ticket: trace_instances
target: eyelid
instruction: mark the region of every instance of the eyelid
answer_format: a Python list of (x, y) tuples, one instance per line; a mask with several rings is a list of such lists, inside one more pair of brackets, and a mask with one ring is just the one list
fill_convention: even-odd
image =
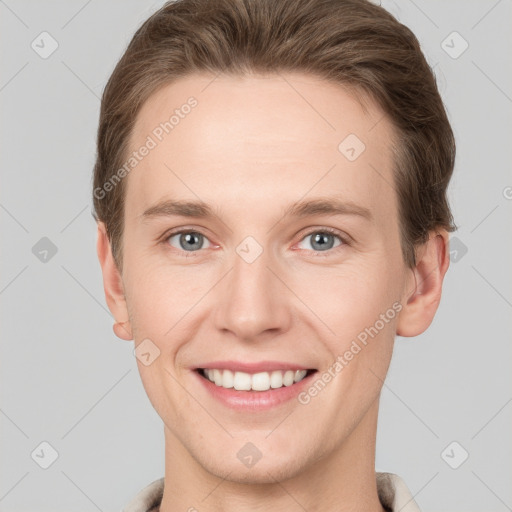
[[(332, 234), (338, 237), (343, 243), (348, 245), (354, 241), (349, 235), (342, 231), (338, 229), (325, 226), (318, 226), (307, 230), (302, 236), (300, 240), (301, 242), (305, 237), (315, 233), (327, 233)], [(320, 252), (322, 251), (317, 251)]]
[(160, 242), (166, 242), (170, 237), (178, 234), (187, 233), (196, 233), (200, 234), (209, 239), (209, 237), (201, 230), (205, 229), (201, 227), (201, 228), (182, 226), (178, 228), (172, 228), (166, 231), (160, 236), (156, 240)]

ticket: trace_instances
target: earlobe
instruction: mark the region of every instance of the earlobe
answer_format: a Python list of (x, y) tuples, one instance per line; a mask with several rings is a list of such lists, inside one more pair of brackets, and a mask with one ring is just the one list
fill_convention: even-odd
[(106, 301), (108, 306), (116, 321), (113, 328), (115, 334), (120, 338), (129, 341), (133, 339), (121, 275), (114, 260), (109, 239), (103, 222), (98, 221), (97, 242), (97, 252), (103, 276), (103, 282)]
[(118, 322), (114, 323), (113, 328), (115, 335), (119, 338), (124, 340), (129, 341), (133, 340), (133, 336), (130, 325), (129, 321), (124, 322)]
[(402, 303), (403, 307), (397, 323), (397, 335), (407, 337), (417, 336), (426, 330), (432, 322), (440, 302), (443, 280), (449, 266), (448, 233), (444, 230), (432, 232), (427, 242), (418, 248), (416, 266), (410, 270), (411, 278), (408, 282), (408, 287), (405, 291)]

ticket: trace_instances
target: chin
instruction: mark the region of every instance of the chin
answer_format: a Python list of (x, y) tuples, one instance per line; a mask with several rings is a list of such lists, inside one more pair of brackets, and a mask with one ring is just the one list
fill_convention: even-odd
[(231, 482), (242, 484), (274, 484), (278, 481), (281, 482), (297, 476), (301, 471), (301, 466), (297, 460), (296, 455), (291, 455), (287, 458), (279, 457), (274, 454), (271, 459), (264, 461), (262, 457), (259, 461), (249, 468), (244, 465), (236, 458), (231, 462), (225, 460), (220, 463), (214, 463), (210, 460), (196, 460), (207, 472), (218, 478)]
[(219, 479), (243, 484), (273, 484), (277, 481), (283, 481), (294, 477), (301, 473), (308, 464), (315, 461), (308, 461), (308, 453), (315, 453), (314, 447), (307, 448), (304, 442), (295, 443), (293, 447), (270, 443), (268, 438), (266, 441), (245, 436), (241, 439), (236, 437), (219, 443), (218, 439), (204, 438), (198, 443), (188, 444), (185, 448), (195, 461), (203, 470)]

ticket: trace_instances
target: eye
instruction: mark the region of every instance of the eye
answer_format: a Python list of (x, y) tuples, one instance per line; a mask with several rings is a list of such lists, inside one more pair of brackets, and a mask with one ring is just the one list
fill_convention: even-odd
[[(305, 240), (311, 239), (310, 247), (313, 251), (318, 252), (325, 252), (337, 247), (341, 245), (345, 245), (345, 241), (341, 235), (335, 230), (328, 228), (321, 228), (323, 229), (318, 229), (309, 233), (302, 239), (300, 243)], [(335, 243), (337, 238), (339, 242), (336, 246)]]
[[(176, 249), (188, 252), (196, 252), (201, 249), (209, 247), (209, 245), (205, 247), (204, 242), (210, 243), (204, 235), (196, 231), (188, 230), (184, 230), (171, 233), (166, 235), (163, 242), (170, 245)], [(175, 240), (173, 244), (173, 239)]]
[[(166, 245), (170, 245), (179, 251), (189, 253), (184, 255), (186, 257), (192, 256), (201, 249), (212, 247), (211, 243), (206, 236), (197, 231), (183, 229), (178, 231), (167, 233), (160, 242)], [(348, 245), (343, 236), (338, 231), (331, 228), (322, 228), (310, 232), (304, 236), (299, 244), (306, 240), (311, 239), (310, 248), (306, 247), (305, 250), (312, 250), (315, 252), (327, 252), (341, 246)]]

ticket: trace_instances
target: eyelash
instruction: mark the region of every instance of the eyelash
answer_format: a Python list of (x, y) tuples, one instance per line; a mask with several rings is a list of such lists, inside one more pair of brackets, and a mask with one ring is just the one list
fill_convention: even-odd
[[(315, 257), (328, 257), (339, 250), (343, 249), (345, 245), (350, 245), (347, 237), (343, 235), (337, 230), (333, 228), (326, 227), (312, 230), (303, 235), (300, 241), (316, 233), (328, 233), (334, 235), (340, 240), (341, 244), (326, 251), (307, 251), (313, 253)], [(167, 232), (162, 238), (160, 243), (168, 247), (171, 247), (168, 243), (169, 238), (178, 234), (193, 233), (199, 234), (207, 238), (204, 234), (197, 230), (189, 229), (177, 229), (179, 230)], [(199, 251), (183, 251), (172, 247), (172, 249), (176, 249), (180, 253), (186, 253), (181, 255), (182, 257), (189, 258), (198, 256)]]

